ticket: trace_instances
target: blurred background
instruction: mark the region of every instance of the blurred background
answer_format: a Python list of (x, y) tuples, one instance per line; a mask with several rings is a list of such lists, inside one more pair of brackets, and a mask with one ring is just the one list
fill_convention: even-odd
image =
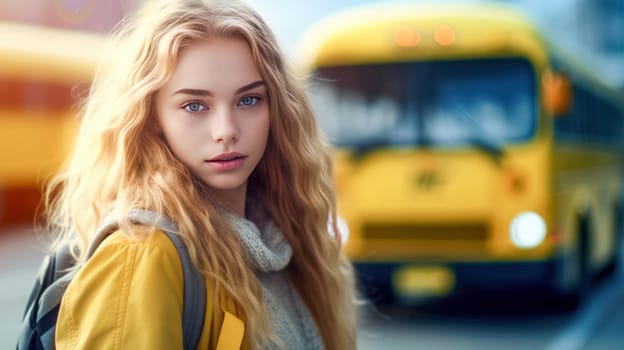
[[(362, 23), (383, 20), (385, 11), (364, 11), (316, 26), (320, 19), (358, 6), (394, 4), (408, 14), (411, 5), (434, 8), (438, 1), (274, 0), (249, 0), (273, 28), (280, 44), (293, 63), (337, 83), (333, 88), (320, 84), (311, 91), (317, 113), (331, 115), (348, 112), (368, 116), (363, 123), (347, 119), (348, 132), (332, 129), (337, 123), (319, 121), (337, 150), (337, 186), (340, 212), (352, 233), (346, 250), (358, 268), (362, 291), (368, 302), (362, 307), (359, 349), (620, 349), (624, 343), (624, 284), (621, 272), (621, 178), (624, 131), (624, 0), (518, 0), (477, 2), (507, 6), (528, 18), (535, 31), (566, 54), (546, 59), (542, 53), (487, 53), (449, 54), (426, 47), (426, 30), (417, 33), (402, 22), (394, 34), (395, 44), (432, 53), (427, 57), (409, 53), (380, 53), (373, 40), (384, 28)], [(74, 118), (77, 105), (87, 90), (97, 61), (104, 53), (107, 33), (143, 0), (9, 0), (0, 2), (0, 254), (0, 348), (13, 348), (27, 296), (47, 244), (47, 237), (32, 230), (44, 181), (56, 170), (71, 147), (76, 125)], [(522, 125), (519, 119), (510, 121), (506, 129), (495, 129), (496, 137), (476, 140), (464, 131), (474, 127), (453, 112), (460, 103), (461, 114), (495, 116), (495, 112), (477, 112), (470, 103), (485, 94), (503, 101), (525, 98), (514, 93), (526, 85), (527, 101), (538, 101), (539, 92), (548, 90), (546, 66), (569, 88), (555, 90), (555, 97), (567, 96), (567, 108), (551, 111), (549, 106), (533, 107), (536, 117)], [(414, 134), (405, 135), (402, 113), (412, 116), (432, 110), (444, 133), (434, 141), (418, 139), (427, 122), (418, 122)], [(363, 45), (356, 34), (347, 46), (331, 36), (352, 25), (372, 38)], [(563, 287), (554, 299), (543, 288), (527, 288), (508, 281), (529, 280), (530, 287), (556, 279)], [(432, 103), (420, 108), (402, 100), (404, 91), (425, 101), (451, 101), (451, 112)], [(461, 45), (461, 19), (437, 42)], [(405, 173), (413, 188), (379, 186), (379, 179), (401, 184)], [(493, 33), (506, 27), (504, 16), (495, 12), (500, 22), (491, 22)], [(446, 1), (448, 11), (477, 1)], [(407, 68), (393, 63), (392, 55), (404, 56), (398, 61), (415, 63)], [(522, 75), (529, 60), (538, 78)], [(520, 30), (508, 42), (533, 38)], [(432, 13), (433, 19), (456, 23), (443, 13)], [(466, 182), (450, 180), (450, 174), (465, 174)], [(483, 20), (468, 27), (490, 30)], [(484, 116), (480, 128), (477, 134), (489, 133)], [(406, 138), (396, 145), (380, 137)], [(413, 88), (412, 80), (432, 89)], [(540, 236), (540, 224), (552, 229)], [(417, 240), (410, 235), (427, 233)], [(431, 191), (441, 183), (440, 192)]]

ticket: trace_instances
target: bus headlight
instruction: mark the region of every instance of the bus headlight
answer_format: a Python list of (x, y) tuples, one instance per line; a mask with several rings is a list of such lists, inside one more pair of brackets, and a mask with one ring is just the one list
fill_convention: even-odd
[(520, 248), (528, 249), (536, 247), (544, 241), (546, 234), (546, 225), (544, 219), (535, 212), (527, 211), (528, 212), (523, 212), (514, 217), (509, 228), (509, 234), (513, 244)]

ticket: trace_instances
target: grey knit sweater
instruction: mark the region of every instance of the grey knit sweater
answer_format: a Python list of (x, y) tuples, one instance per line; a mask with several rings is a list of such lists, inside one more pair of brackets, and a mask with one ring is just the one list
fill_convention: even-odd
[[(250, 259), (262, 288), (264, 304), (273, 322), (273, 330), (276, 336), (280, 338), (285, 349), (308, 349), (315, 350), (324, 348), (317, 328), (309, 312), (293, 286), (285, 269), (292, 257), (292, 249), (280, 230), (271, 219), (262, 210), (255, 208), (248, 211), (249, 220), (229, 213), (225, 213), (235, 231), (239, 234), (242, 244)], [(273, 344), (267, 349), (277, 349), (277, 344)]]

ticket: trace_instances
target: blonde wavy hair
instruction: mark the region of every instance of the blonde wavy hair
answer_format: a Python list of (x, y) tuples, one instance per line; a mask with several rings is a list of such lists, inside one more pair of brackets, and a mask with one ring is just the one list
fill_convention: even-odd
[(216, 36), (245, 38), (251, 48), (254, 60), (268, 90), (270, 110), (270, 134), (265, 154), (249, 180), (249, 189), (267, 209), (292, 246), (294, 255), (288, 270), (294, 285), (312, 314), (327, 349), (355, 349), (356, 320), (353, 272), (351, 266), (341, 252), (339, 228), (333, 223), (334, 236), (328, 234), (328, 219), (336, 224), (336, 217), (329, 149), (319, 133), (305, 91), (304, 80), (296, 76), (288, 69), (271, 31), (257, 13), (242, 3), (228, 0), (214, 1), (179, 0), (175, 1), (151, 1), (133, 17), (123, 22), (114, 35), (114, 60), (99, 70), (81, 113), (82, 120), (75, 147), (66, 166), (48, 185), (45, 200), (46, 217), (50, 230), (58, 233), (56, 244), (72, 244), (79, 260), (84, 259), (85, 248), (102, 219), (111, 213), (120, 217), (122, 230), (130, 235), (138, 230), (123, 216), (133, 208), (147, 208), (175, 220), (196, 265), (215, 284), (216, 302), (225, 296), (231, 297), (244, 312), (247, 344), (255, 348), (267, 344), (273, 336), (262, 301), (261, 290), (238, 239), (210, 199), (205, 187), (170, 151), (157, 121), (154, 104), (155, 95), (172, 75), (181, 49), (197, 41)]

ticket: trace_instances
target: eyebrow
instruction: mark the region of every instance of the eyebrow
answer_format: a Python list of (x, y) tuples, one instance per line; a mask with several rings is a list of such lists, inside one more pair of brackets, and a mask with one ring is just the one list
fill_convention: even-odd
[[(171, 95), (181, 94), (185, 94), (197, 96), (212, 96), (214, 95), (211, 91), (202, 89), (183, 88), (176, 91)], [(261, 80), (253, 82), (237, 89), (234, 93), (239, 94), (251, 90), (260, 86), (264, 86), (265, 82)]]

